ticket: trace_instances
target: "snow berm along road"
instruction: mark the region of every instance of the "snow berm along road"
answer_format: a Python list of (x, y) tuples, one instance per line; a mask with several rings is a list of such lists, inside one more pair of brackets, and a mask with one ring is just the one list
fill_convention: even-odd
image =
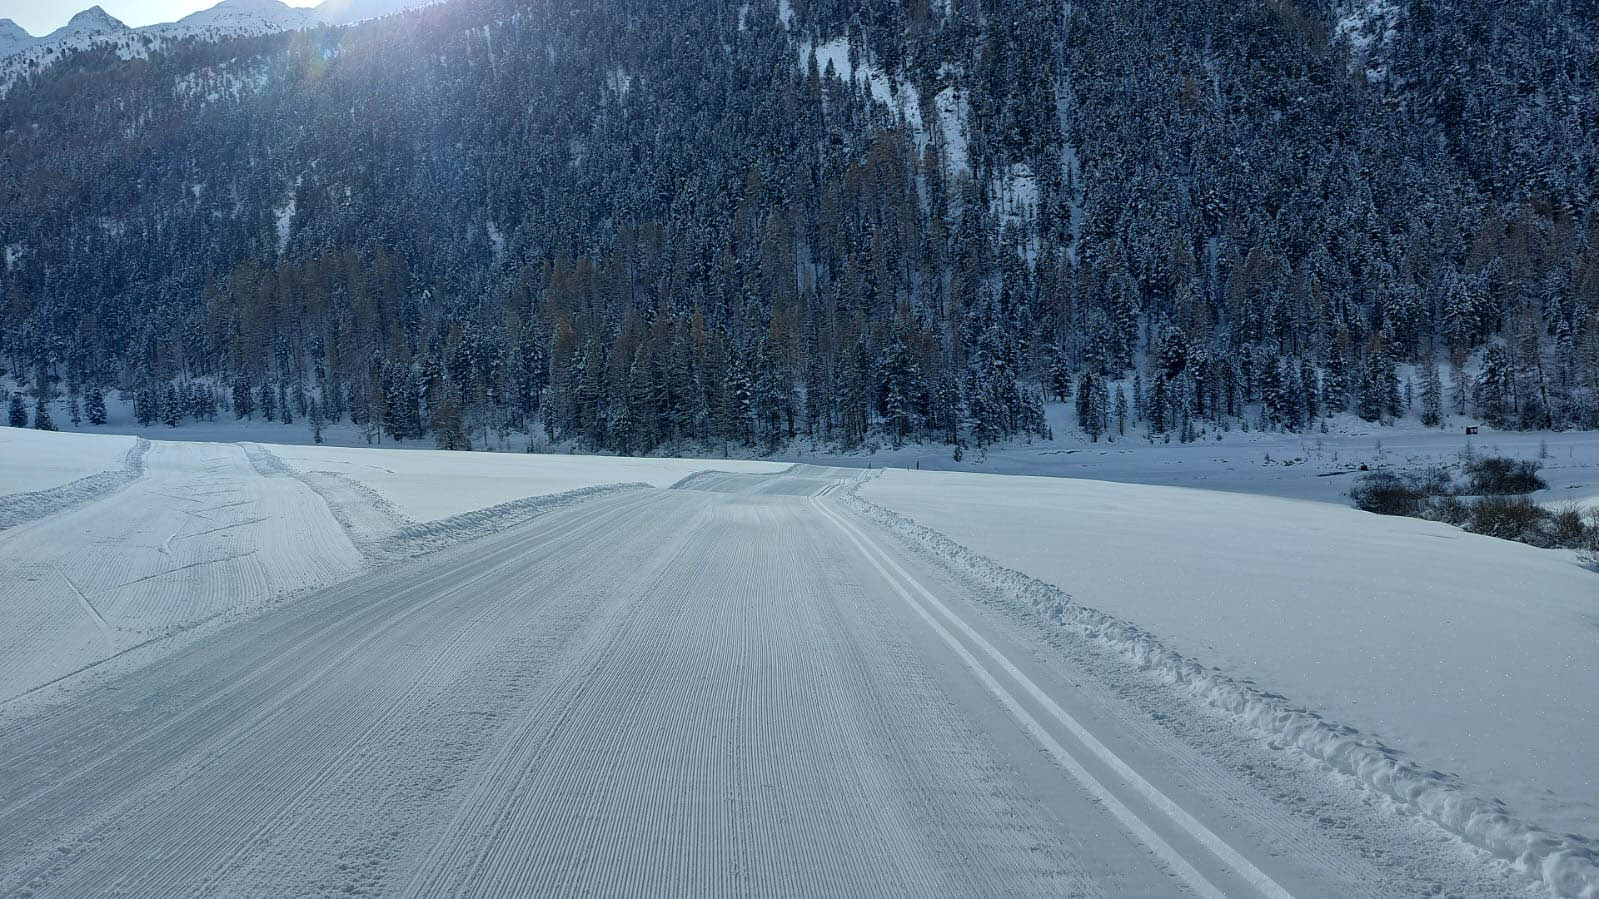
[[(616, 490), (407, 562), (385, 565), (205, 634), (163, 656), (48, 703), (33, 696), (0, 712), (0, 892), (13, 895), (1158, 895), (1251, 896), (1534, 895), (1532, 886), (1419, 821), (1369, 804), (1331, 773), (1239, 754), (1219, 759), (1179, 738), (1156, 718), (1190, 714), (1157, 685), (1130, 674), (1120, 683), (984, 600), (983, 587), (917, 553), (837, 500), (857, 473), (800, 467), (781, 474), (697, 473), (669, 489)], [(1313, 806), (1293, 801), (1301, 791), (1334, 797)]]

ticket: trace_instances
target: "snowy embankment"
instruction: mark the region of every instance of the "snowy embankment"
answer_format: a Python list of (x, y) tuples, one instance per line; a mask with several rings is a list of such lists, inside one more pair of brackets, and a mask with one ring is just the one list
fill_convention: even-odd
[(1599, 582), (1568, 555), (1472, 535), (1435, 523), (1382, 517), (1318, 504), (1204, 491), (1059, 479), (890, 471), (862, 486), (852, 501), (876, 521), (1003, 588), (1007, 593), (1269, 735), (1278, 744), (1295, 747), (1544, 880), (1561, 896), (1599, 895), (1599, 779), (1592, 757), (1599, 740)]

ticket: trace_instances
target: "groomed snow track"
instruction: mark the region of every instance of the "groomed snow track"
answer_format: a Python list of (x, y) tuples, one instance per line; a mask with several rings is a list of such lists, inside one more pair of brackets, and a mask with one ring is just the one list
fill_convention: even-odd
[(852, 474), (802, 466), (780, 475), (698, 474), (670, 490), (624, 490), (497, 521), (498, 532), (375, 569), (216, 631), (162, 658), (53, 702), (0, 711), (0, 895), (399, 895), (814, 896), (1141, 895), (1269, 896), (1532, 895), (1526, 882), (1401, 816), (1353, 802), (1347, 820), (1307, 814), (1189, 746), (1028, 627), (974, 603), (964, 574), (927, 561), (836, 499)]

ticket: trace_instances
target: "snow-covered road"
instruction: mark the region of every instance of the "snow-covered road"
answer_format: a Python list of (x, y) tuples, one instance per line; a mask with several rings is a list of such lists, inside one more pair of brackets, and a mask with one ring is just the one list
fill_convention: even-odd
[[(1424, 823), (1372, 804), (1334, 775), (1279, 756), (1130, 671), (1119, 681), (977, 598), (978, 587), (907, 548), (834, 499), (847, 473), (802, 468), (783, 474), (699, 474), (670, 489), (609, 494), (413, 561), (379, 568), (192, 641), (167, 656), (54, 703), (0, 706), (0, 894), (9, 895), (1101, 895), (1353, 896), (1518, 894), (1530, 889)], [(1179, 734), (1221, 733), (1207, 743)]]

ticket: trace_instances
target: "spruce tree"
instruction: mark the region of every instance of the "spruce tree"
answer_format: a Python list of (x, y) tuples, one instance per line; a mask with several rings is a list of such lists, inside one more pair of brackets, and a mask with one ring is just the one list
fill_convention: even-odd
[(270, 384), (263, 384), (260, 389), (259, 405), (264, 419), (269, 422), (275, 421), (277, 417), (276, 412), (276, 393)]
[(53, 431), (57, 430), (50, 413), (48, 404), (42, 396), (36, 400), (33, 421), (33, 428), (42, 431)]
[(1439, 427), (1442, 422), (1443, 400), (1443, 389), (1437, 361), (1432, 359), (1423, 367), (1423, 381), (1421, 395), (1421, 407), (1420, 422), (1427, 427)]
[(1473, 390), (1473, 402), (1477, 413), (1486, 422), (1497, 427), (1504, 427), (1513, 411), (1512, 396), (1513, 370), (1501, 345), (1493, 344), (1484, 352), (1481, 369)]
[(11, 392), (8, 411), (8, 423), (11, 428), (26, 428), (28, 424), (28, 416), (22, 392)]
[(236, 419), (241, 420), (253, 418), (254, 405), (253, 390), (244, 378), (234, 379), (231, 390), (232, 396), (232, 402)]
[(160, 405), (160, 419), (170, 427), (177, 427), (183, 416), (183, 408), (177, 388), (169, 382), (165, 387), (162, 393)]
[(85, 411), (88, 421), (92, 425), (104, 425), (107, 421), (107, 409), (103, 390), (96, 385), (88, 391), (85, 403)]
[(153, 385), (148, 385), (138, 389), (134, 393), (134, 408), (135, 420), (143, 427), (148, 427), (160, 418), (160, 397)]

